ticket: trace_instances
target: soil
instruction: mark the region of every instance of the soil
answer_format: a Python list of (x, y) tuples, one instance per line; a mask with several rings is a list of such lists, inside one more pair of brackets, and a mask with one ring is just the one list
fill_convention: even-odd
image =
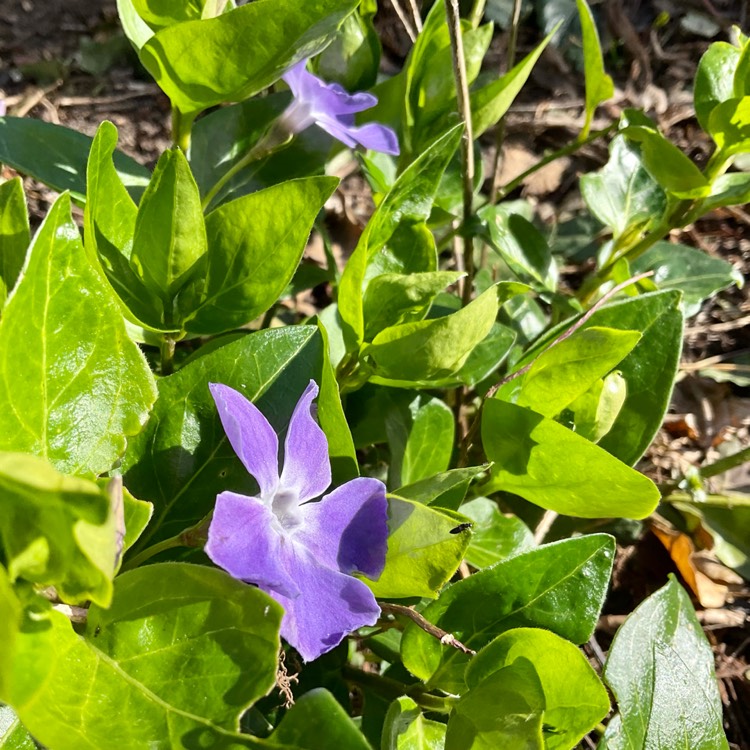
[[(150, 168), (170, 142), (169, 103), (141, 68), (118, 28), (115, 0), (0, 0), (0, 90), (10, 114), (42, 118), (92, 135), (105, 118), (118, 125), (121, 149)], [(697, 61), (711, 39), (706, 30), (714, 22), (716, 39), (738, 21), (747, 32), (747, 0), (606, 0), (606, 31), (610, 35), (607, 65), (616, 82), (616, 96), (598, 111), (594, 129), (608, 125), (626, 107), (644, 108), (675, 143), (700, 164), (711, 149), (693, 116), (691, 85)], [(750, 357), (750, 304), (749, 287), (727, 289), (705, 303), (699, 313), (687, 322), (683, 358), (687, 376), (677, 384), (672, 408), (664, 427), (640, 468), (658, 481), (665, 482), (689, 466), (715, 459), (726, 446), (747, 447), (750, 422)], [(572, 140), (582, 123), (581, 76), (561, 53), (551, 49), (541, 60), (505, 121), (503, 183), (525, 170), (544, 150), (559, 148)], [(750, 704), (750, 634), (747, 629), (750, 589), (743, 580), (727, 585), (723, 604), (708, 608), (695, 599), (700, 612), (713, 612), (704, 627), (715, 652), (724, 703), (726, 731), (734, 749), (750, 747), (750, 721), (742, 707)], [(669, 573), (679, 573), (675, 555), (667, 551), (662, 530), (652, 525), (632, 544), (621, 547), (605, 616), (591, 655), (610, 644), (612, 624), (665, 582)], [(578, 190), (578, 176), (607, 162), (606, 143), (597, 142), (537, 173), (512, 196), (530, 199), (541, 219), (550, 225), (576, 215), (584, 209)], [(750, 282), (750, 210), (734, 208), (718, 210), (672, 237), (733, 263)], [(346, 177), (331, 207), (334, 236), (343, 254), (354, 245), (372, 205), (365, 183), (356, 173)], [(376, 22), (384, 44), (383, 71), (397, 72), (410, 48), (410, 40), (388, 1), (382, 0)], [(39, 224), (55, 197), (48, 188), (26, 179), (33, 224)], [(508, 33), (497, 32), (486, 62), (487, 70), (499, 70), (507, 55)], [(528, 52), (540, 38), (532, 17), (521, 28), (519, 55)], [(494, 158), (494, 135), (482, 139), (486, 175)], [(307, 314), (327, 295), (319, 291), (298, 301)], [(574, 287), (581, 274), (580, 266), (565, 267), (565, 281)], [(705, 376), (708, 367), (728, 378), (723, 384)], [(747, 472), (733, 486), (748, 489)], [(704, 25), (685, 23), (690, 12)], [(715, 612), (733, 613), (735, 618), (722, 620)]]

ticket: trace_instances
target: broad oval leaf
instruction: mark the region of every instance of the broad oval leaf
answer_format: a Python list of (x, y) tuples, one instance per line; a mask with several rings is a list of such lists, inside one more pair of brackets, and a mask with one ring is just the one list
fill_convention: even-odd
[[(597, 534), (549, 544), (508, 559), (449, 586), (438, 599), (421, 611), (424, 617), (475, 650), (482, 648), (500, 633), (515, 627), (543, 627), (577, 644), (586, 642), (594, 631), (607, 589), (614, 557), (615, 541), (609, 535)], [(470, 657), (454, 649), (449, 649), (415, 625), (408, 624), (402, 640), (403, 663), (412, 673), (432, 686), (454, 693), (463, 692), (466, 687), (464, 673)]]
[(420, 707), (408, 696), (402, 696), (393, 701), (388, 709), (383, 726), (382, 739), (382, 750), (443, 750), (445, 740), (446, 726), (441, 723), (425, 718)]
[[(89, 263), (70, 213), (70, 199), (66, 193), (56, 201), (34, 239), (25, 272), (5, 310), (0, 327), (0, 450), (29, 452), (48, 459), (60, 472), (78, 474), (99, 474), (109, 470), (125, 450), (127, 438), (140, 432), (157, 394), (152, 375), (140, 350), (127, 336), (120, 311), (105, 283)], [(18, 368), (18, 355), (23, 350), (25, 361), (23, 369)]]
[(694, 88), (694, 104), (697, 118), (702, 128), (708, 132), (710, 113), (718, 104), (735, 96), (733, 82), (735, 73), (741, 54), (741, 50), (731, 44), (719, 41), (711, 44), (701, 58), (695, 75)]
[(713, 653), (703, 633), (687, 593), (671, 576), (670, 581), (635, 609), (618, 631), (610, 648), (604, 671), (605, 680), (615, 694), (619, 709), (619, 722), (609, 724), (603, 740), (603, 747), (612, 750), (670, 750), (677, 747), (688, 747), (692, 750), (720, 750), (729, 748), (722, 726), (722, 705), (716, 681)]

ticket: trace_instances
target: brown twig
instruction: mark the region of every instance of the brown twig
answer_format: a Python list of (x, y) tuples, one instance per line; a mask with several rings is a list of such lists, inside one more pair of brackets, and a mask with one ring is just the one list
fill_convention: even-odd
[(412, 43), (416, 41), (417, 34), (410, 21), (399, 0), (391, 0), (392, 7), (393, 7), (409, 37)]
[(419, 613), (412, 608), (401, 605), (390, 603), (380, 603), (380, 607), (383, 613), (403, 616), (408, 618), (424, 631), (438, 640), (444, 645), (450, 646), (466, 654), (474, 656), (477, 653), (463, 644), (453, 635), (431, 623), (427, 620)]

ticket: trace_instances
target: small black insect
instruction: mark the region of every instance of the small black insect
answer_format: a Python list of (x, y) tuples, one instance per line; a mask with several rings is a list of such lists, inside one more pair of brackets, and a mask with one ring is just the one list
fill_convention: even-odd
[(460, 524), (454, 528), (450, 530), (450, 534), (458, 534), (472, 527), (472, 523), (466, 522)]

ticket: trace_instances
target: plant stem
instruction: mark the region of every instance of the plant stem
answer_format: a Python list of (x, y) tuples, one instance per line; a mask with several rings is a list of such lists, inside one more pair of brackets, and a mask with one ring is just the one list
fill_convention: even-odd
[(160, 345), (161, 365), (161, 372), (162, 376), (170, 375), (173, 373), (174, 363), (174, 355), (177, 341), (168, 334), (166, 334), (162, 337)]
[(376, 692), (388, 698), (394, 699), (405, 695), (411, 698), (420, 706), (426, 710), (441, 713), (450, 713), (455, 699), (448, 697), (442, 697), (431, 694), (424, 689), (422, 685), (408, 685), (399, 681), (370, 672), (366, 672), (346, 664), (342, 670), (345, 679), (360, 685), (371, 688)]
[(442, 629), (430, 622), (415, 610), (409, 607), (402, 605), (390, 603), (380, 603), (381, 611), (387, 614), (400, 615), (408, 618), (424, 631), (441, 642), (441, 644), (451, 646), (459, 650), (468, 655), (475, 656), (476, 652), (457, 640), (454, 635)]
[(481, 22), (484, 15), (486, 4), (486, 0), (475, 0), (469, 18), (472, 28), (477, 28)]
[[(463, 210), (463, 225), (465, 232), (470, 224), (473, 210), (473, 193), (474, 171), (472, 119), (460, 18), (458, 0), (444, 0), (446, 9), (451, 45), (453, 69), (457, 93), (458, 111), (464, 126), (462, 141)], [(473, 248), (473, 241), (466, 231), (463, 240), (463, 256), (466, 275), (463, 286), (462, 302), (465, 307), (472, 299), (474, 273)]]
[(413, 44), (415, 42), (417, 34), (416, 30), (412, 27), (411, 23), (399, 0), (391, 0), (391, 4), (399, 18), (411, 41)]
[(125, 561), (121, 569), (122, 572), (138, 567), (144, 562), (154, 556), (169, 549), (185, 546), (182, 533), (161, 541), (143, 550), (133, 557)]
[(543, 158), (520, 175), (499, 188), (497, 199), (501, 200), (522, 184), (530, 175), (557, 159), (574, 153), (584, 146), (602, 137), (604, 137), (617, 128), (618, 123), (613, 123), (601, 130), (590, 133), (585, 139), (578, 141), (574, 141), (563, 147), (547, 154)]
[(412, 14), (414, 26), (417, 34), (421, 33), (423, 26), (419, 7), (416, 0), (409, 0), (409, 3)]
[(205, 213), (222, 189), (240, 172), (253, 162), (267, 157), (283, 148), (291, 142), (293, 136), (287, 133), (285, 137), (274, 132), (271, 125), (271, 130), (264, 136), (260, 140), (253, 148), (224, 174), (217, 181), (204, 197), (202, 203), (202, 208)]
[(183, 153), (187, 154), (190, 144), (192, 126), (197, 112), (185, 116), (177, 107), (172, 107), (172, 136), (173, 144), (179, 147)]
[(725, 472), (750, 460), (750, 446), (738, 452), (720, 459), (699, 469), (699, 476), (704, 479), (712, 477)]

